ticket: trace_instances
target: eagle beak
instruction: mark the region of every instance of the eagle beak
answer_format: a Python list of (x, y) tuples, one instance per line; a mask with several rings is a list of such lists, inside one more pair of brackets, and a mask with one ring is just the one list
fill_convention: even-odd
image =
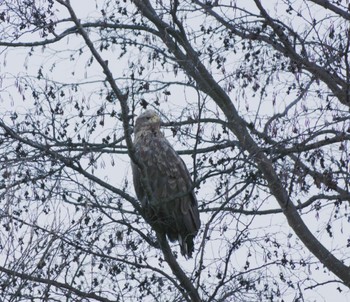
[(151, 123), (159, 123), (160, 121), (160, 120), (159, 116), (155, 115), (151, 118)]

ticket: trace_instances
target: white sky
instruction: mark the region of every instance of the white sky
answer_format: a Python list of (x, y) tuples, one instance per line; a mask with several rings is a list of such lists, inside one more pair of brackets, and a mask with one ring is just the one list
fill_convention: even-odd
[[(81, 42), (80, 38), (71, 35), (68, 41), (66, 39), (49, 47), (53, 49), (52, 55), (47, 49), (42, 53), (37, 50), (27, 63), (27, 50), (17, 49), (8, 53), (5, 58), (3, 52), (0, 53), (0, 73), (3, 75), (14, 75), (33, 72), (33, 76), (36, 76), (36, 71), (44, 62), (45, 67), (50, 66), (53, 62), (57, 62), (61, 61), (56, 52), (59, 49), (74, 48), (76, 44)], [(86, 57), (82, 56), (79, 61), (57, 64), (51, 76), (57, 81), (65, 81), (63, 82), (94, 80), (104, 78), (100, 67), (95, 64), (90, 68), (86, 72), (84, 68)], [(108, 179), (111, 183), (117, 186), (121, 184), (125, 178), (129, 179), (131, 184), (129, 160), (126, 156), (120, 156), (114, 155), (114, 161), (117, 161), (118, 169), (117, 174), (115, 167), (106, 168), (102, 170), (96, 170), (97, 175), (101, 174), (104, 179)], [(350, 297), (348, 291), (340, 293), (334, 290), (334, 284), (317, 287), (317, 292), (312, 290), (305, 291), (304, 301), (325, 301), (350, 302)], [(3, 81), (3, 85), (0, 88), (0, 110), (2, 114), (7, 111), (26, 111), (26, 101), (22, 101), (15, 97), (14, 87), (10, 87), (6, 86), (7, 81)], [(265, 226), (269, 227), (274, 226), (276, 233), (280, 233), (282, 237), (289, 233), (290, 229), (286, 224), (284, 217), (281, 215), (267, 216), (256, 219), (254, 223), (251, 227), (257, 230)], [(84, 5), (81, 5), (82, 1), (75, 0), (71, 0), (79, 17), (90, 16), (90, 17), (99, 16), (95, 9), (94, 1), (84, 1)], [(114, 64), (112, 70), (116, 77), (122, 77), (124, 70), (128, 69), (128, 55), (122, 60), (114, 61), (113, 53), (103, 53), (104, 58), (109, 60), (110, 64)], [(176, 90), (172, 89), (173, 93), (163, 110), (170, 108), (176, 110), (176, 102), (184, 98), (183, 89)], [(342, 226), (340, 221), (338, 226), (343, 228), (343, 236), (336, 237), (343, 241), (350, 237), (348, 226)], [(210, 186), (202, 186), (200, 193), (200, 199), (212, 194)], [(320, 236), (325, 245), (336, 248), (337, 243), (324, 236)], [(239, 250), (235, 255), (236, 263), (240, 263), (240, 259), (245, 259), (246, 250)], [(261, 109), (262, 112), (271, 113), (271, 106), (266, 102)], [(89, 97), (89, 93), (94, 90), (94, 84), (90, 84), (86, 91), (86, 97)], [(319, 225), (309, 225), (316, 235), (319, 231)], [(193, 265), (193, 261), (180, 261), (184, 267)], [(96, 100), (92, 100), (91, 103), (99, 107), (99, 100), (96, 95)], [(297, 240), (294, 234), (290, 239), (291, 245)], [(176, 141), (171, 136), (169, 130), (166, 130), (170, 140)], [(294, 296), (291, 292), (290, 299), (285, 301), (293, 301)], [(324, 279), (324, 274), (320, 272), (320, 280)], [(134, 193), (131, 185), (129, 185), (130, 193)], [(196, 94), (187, 95), (188, 100)], [(202, 215), (203, 225), (207, 219)], [(187, 161), (189, 165), (192, 164), (188, 156)], [(62, 61), (67, 60), (62, 53)], [(314, 216), (310, 221), (317, 220)], [(271, 206), (277, 207), (277, 202)], [(71, 74), (74, 69), (74, 76)], [(323, 271), (322, 266), (319, 271)], [(304, 254), (303, 250), (299, 253)], [(55, 53), (55, 57), (51, 56)], [(322, 216), (318, 219), (322, 220)]]

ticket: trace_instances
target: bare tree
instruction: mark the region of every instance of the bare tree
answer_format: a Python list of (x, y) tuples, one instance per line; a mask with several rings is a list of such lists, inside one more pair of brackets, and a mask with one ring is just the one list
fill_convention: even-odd
[[(349, 220), (350, 180), (350, 8), (346, 1), (283, 0), (264, 3), (258, 0), (244, 1), (118, 1), (20, 0), (3, 0), (0, 6), (1, 84), (0, 93), (0, 296), (6, 301), (308, 301), (311, 292), (325, 290), (332, 294), (348, 290), (350, 280), (348, 251), (350, 246)], [(138, 164), (134, 154), (132, 135), (135, 117), (146, 108), (153, 108), (161, 115), (165, 134), (184, 158), (193, 178), (200, 208), (202, 226), (196, 240), (193, 260), (184, 260), (177, 247), (155, 233), (147, 223), (131, 184), (130, 159)]]

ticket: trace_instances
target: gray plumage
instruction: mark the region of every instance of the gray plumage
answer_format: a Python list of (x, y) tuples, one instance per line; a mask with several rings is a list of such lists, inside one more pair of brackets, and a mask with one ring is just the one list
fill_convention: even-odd
[(135, 156), (140, 163), (145, 167), (146, 179), (152, 198), (148, 198), (141, 175), (139, 167), (134, 163), (132, 163), (133, 178), (136, 194), (141, 204), (145, 211), (146, 218), (156, 231), (161, 232), (166, 234), (170, 241), (178, 240), (181, 248), (181, 253), (187, 257), (191, 257), (194, 249), (193, 239), (196, 235), (200, 227), (200, 223), (197, 200), (193, 190), (193, 184), (189, 173), (183, 161), (160, 131), (160, 118), (154, 110), (147, 110), (137, 118), (135, 126), (135, 136), (134, 140)]

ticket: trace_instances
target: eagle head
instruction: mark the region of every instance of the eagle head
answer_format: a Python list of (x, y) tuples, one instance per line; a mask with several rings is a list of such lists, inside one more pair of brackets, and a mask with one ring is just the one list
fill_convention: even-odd
[(135, 125), (135, 133), (147, 131), (158, 131), (160, 130), (160, 126), (161, 120), (158, 114), (153, 110), (147, 110), (141, 114), (136, 120)]

